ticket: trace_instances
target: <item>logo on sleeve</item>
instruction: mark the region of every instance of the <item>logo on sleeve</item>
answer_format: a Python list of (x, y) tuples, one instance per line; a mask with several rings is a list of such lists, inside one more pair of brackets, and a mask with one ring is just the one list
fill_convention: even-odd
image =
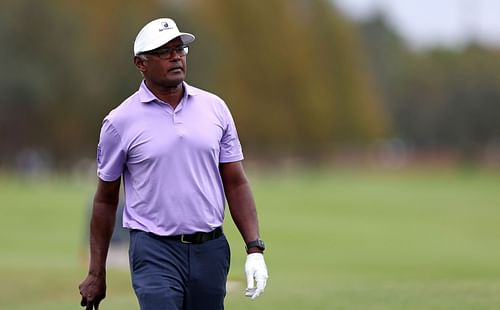
[(98, 145), (97, 150), (97, 162), (99, 166), (101, 164), (102, 154), (102, 150), (100, 145)]

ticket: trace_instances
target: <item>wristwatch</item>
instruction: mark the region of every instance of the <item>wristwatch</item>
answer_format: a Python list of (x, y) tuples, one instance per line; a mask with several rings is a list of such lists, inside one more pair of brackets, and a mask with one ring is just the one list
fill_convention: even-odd
[(262, 251), (266, 250), (265, 249), (265, 245), (263, 240), (259, 239), (246, 243), (246, 248), (247, 252), (250, 248), (257, 248)]

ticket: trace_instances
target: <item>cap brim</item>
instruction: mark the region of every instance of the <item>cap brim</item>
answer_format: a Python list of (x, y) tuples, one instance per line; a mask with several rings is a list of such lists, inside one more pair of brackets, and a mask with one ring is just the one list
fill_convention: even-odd
[(194, 41), (195, 40), (195, 36), (189, 33), (182, 33), (181, 32), (180, 37), (184, 44), (188, 44)]

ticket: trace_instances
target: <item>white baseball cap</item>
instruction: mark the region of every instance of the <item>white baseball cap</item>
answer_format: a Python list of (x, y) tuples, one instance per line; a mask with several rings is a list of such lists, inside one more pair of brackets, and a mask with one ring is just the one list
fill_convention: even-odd
[(188, 44), (195, 40), (195, 36), (189, 33), (180, 32), (174, 20), (167, 18), (159, 18), (148, 23), (141, 29), (136, 38), (134, 44), (134, 55), (153, 50), (161, 46), (178, 37), (180, 37), (184, 44)]

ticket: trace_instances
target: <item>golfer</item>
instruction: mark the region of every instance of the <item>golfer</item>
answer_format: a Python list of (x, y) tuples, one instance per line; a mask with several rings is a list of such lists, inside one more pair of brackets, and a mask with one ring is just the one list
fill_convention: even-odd
[(264, 244), (260, 238), (256, 209), (250, 186), (242, 166), (243, 154), (233, 119), (225, 102), (215, 95), (187, 84), (185, 80), (188, 45), (196, 39), (192, 34), (180, 32), (173, 19), (161, 18), (146, 24), (138, 34), (134, 43), (134, 63), (144, 78), (138, 90), (105, 117), (102, 125), (97, 152), (97, 174), (99, 179), (94, 199), (90, 233), (90, 260), (88, 276), (80, 285), (81, 305), (87, 309), (97, 309), (106, 293), (106, 259), (116, 213), (121, 183), (123, 179), (126, 206), (123, 215), (123, 226), (130, 230), (129, 260), (133, 287), (142, 310), (185, 309), (223, 309), (230, 261), (230, 250), (222, 228), (226, 198), (233, 219), (246, 245), (247, 257), (245, 268), (247, 279), (246, 295), (255, 300), (264, 290), (268, 275), (263, 256)]

